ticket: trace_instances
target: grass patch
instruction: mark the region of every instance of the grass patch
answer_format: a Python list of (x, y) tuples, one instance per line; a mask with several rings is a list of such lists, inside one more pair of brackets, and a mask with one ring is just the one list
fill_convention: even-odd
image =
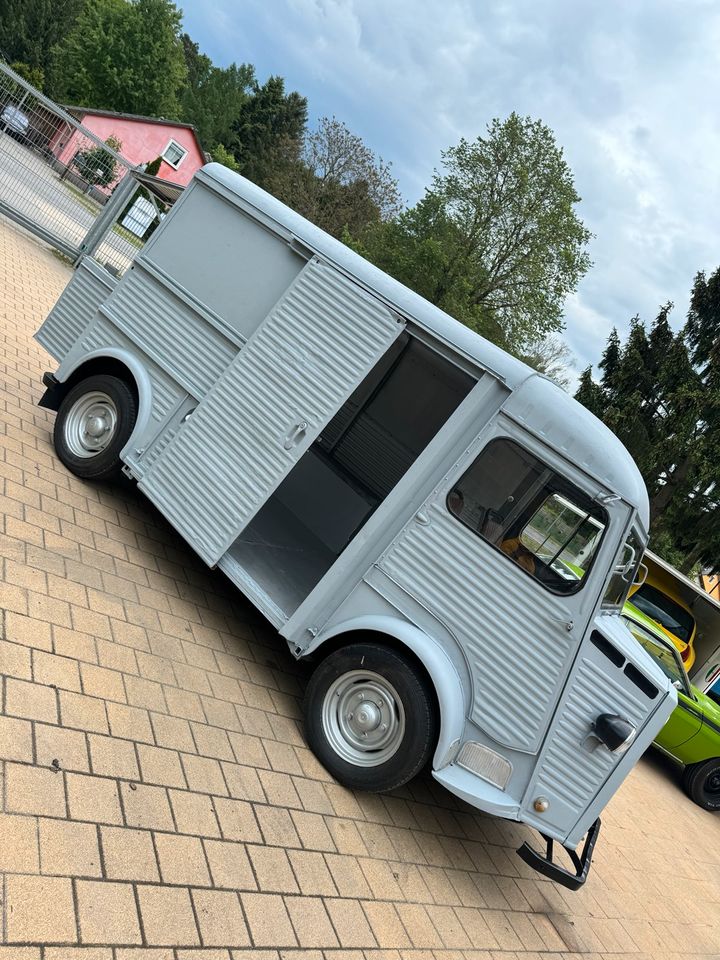
[(75, 197), (84, 208), (97, 217), (102, 209), (98, 202), (91, 199), (82, 191), (71, 183), (67, 181), (62, 181), (65, 189)]
[(117, 223), (114, 223), (112, 230), (114, 232), (127, 242), (138, 249), (142, 249), (144, 245), (143, 241), (133, 233)]
[(70, 257), (58, 250), (52, 247), (51, 252), (53, 256), (64, 264), (72, 267), (74, 265), (74, 261)]

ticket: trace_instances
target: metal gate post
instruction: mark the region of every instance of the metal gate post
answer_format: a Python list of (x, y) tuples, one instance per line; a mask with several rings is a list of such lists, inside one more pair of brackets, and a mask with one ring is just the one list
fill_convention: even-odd
[(138, 186), (131, 170), (118, 183), (108, 201), (81, 243), (77, 257), (74, 262), (76, 266), (84, 256), (91, 256), (98, 248), (122, 211), (131, 198)]

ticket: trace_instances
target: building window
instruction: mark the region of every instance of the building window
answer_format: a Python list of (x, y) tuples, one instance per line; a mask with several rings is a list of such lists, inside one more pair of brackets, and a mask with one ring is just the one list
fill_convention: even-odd
[(174, 168), (177, 169), (187, 154), (187, 150), (174, 140), (171, 139), (162, 154), (163, 159)]
[(553, 593), (570, 595), (580, 588), (599, 546), (607, 521), (606, 512), (573, 484), (519, 445), (507, 439), (497, 439), (489, 443), (447, 496), (448, 511)]

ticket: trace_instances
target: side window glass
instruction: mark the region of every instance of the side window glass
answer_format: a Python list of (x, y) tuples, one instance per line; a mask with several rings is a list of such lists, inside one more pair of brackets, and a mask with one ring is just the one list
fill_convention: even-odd
[(551, 591), (560, 594), (570, 594), (579, 589), (591, 565), (605, 530), (607, 519), (605, 510), (561, 475), (511, 440), (499, 439), (489, 443), (447, 496), (447, 507), (455, 517)]

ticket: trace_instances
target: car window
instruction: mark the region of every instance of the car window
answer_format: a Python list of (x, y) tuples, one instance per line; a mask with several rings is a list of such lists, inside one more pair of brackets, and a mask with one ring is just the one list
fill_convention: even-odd
[(630, 602), (645, 614), (686, 643), (690, 641), (694, 626), (694, 619), (692, 615), (668, 596), (653, 586), (646, 583), (637, 590), (630, 598)]
[(663, 671), (666, 676), (673, 682), (679, 682), (683, 690), (689, 694), (689, 684), (686, 673), (676, 651), (671, 644), (653, 636), (650, 632), (628, 617), (623, 616), (623, 620), (635, 638), (653, 658)]
[(515, 442), (507, 439), (498, 439), (490, 442), (447, 495), (447, 507), (455, 517), (551, 591), (560, 594), (572, 594), (580, 588), (595, 556), (607, 523), (605, 510), (567, 479)]

